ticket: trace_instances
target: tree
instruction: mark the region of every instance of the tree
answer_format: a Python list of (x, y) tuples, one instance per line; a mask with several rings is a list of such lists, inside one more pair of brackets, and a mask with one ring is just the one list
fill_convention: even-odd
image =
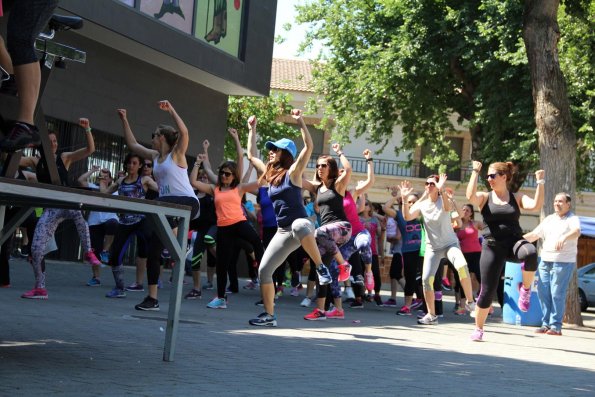
[[(258, 144), (260, 151), (264, 152), (264, 143), (269, 140), (275, 141), (281, 138), (293, 138), (299, 136), (299, 131), (293, 128), (289, 125), (279, 121), (283, 115), (289, 115), (292, 109), (290, 104), (291, 95), (277, 92), (272, 92), (270, 96), (264, 97), (230, 96), (228, 104), (228, 127), (233, 128), (239, 131), (240, 140), (244, 148), (247, 146), (247, 120), (251, 115), (255, 115), (258, 120), (258, 135), (259, 139)], [(235, 159), (235, 146), (231, 140), (227, 138), (224, 151), (225, 158)]]
[[(423, 161), (433, 168), (458, 156), (449, 149), (448, 135), (457, 124), (466, 126), (472, 135), (472, 156), (487, 163), (494, 161), (513, 160), (519, 167), (518, 189), (528, 171), (533, 172), (539, 164), (538, 145), (533, 113), (530, 73), (522, 36), (524, 11), (522, 3), (487, 0), (475, 2), (461, 2), (450, 0), (316, 0), (298, 8), (298, 22), (311, 24), (303, 48), (317, 40), (323, 43), (325, 50), (318, 58), (314, 72), (314, 86), (324, 98), (326, 105), (325, 115), (333, 115), (335, 137), (346, 140), (353, 126), (358, 136), (366, 134), (373, 143), (386, 143), (396, 125), (402, 126), (404, 139), (396, 151), (413, 149), (422, 145), (431, 145), (436, 155)], [(580, 141), (579, 153), (593, 149), (592, 128), (583, 132), (591, 138)], [(576, 74), (577, 81), (572, 81), (573, 89), (584, 97), (592, 85), (580, 87), (584, 77)], [(572, 103), (576, 114), (582, 115), (581, 123), (589, 118), (584, 103)], [(571, 32), (577, 36), (593, 37), (588, 27)], [(454, 124), (450, 118), (453, 112), (460, 117)], [(593, 54), (593, 48), (585, 48), (585, 54)], [(564, 14), (571, 22), (575, 17)]]

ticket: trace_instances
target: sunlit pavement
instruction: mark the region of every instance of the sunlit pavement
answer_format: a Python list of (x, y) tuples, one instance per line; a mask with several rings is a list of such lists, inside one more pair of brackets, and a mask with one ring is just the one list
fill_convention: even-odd
[[(200, 395), (235, 396), (324, 395), (328, 396), (373, 395), (455, 395), (592, 396), (595, 392), (595, 309), (583, 314), (586, 327), (580, 329), (564, 328), (562, 337), (534, 334), (534, 327), (521, 327), (502, 323), (499, 308), (487, 324), (483, 343), (471, 342), (469, 336), (474, 328), (472, 318), (452, 315), (453, 298), (446, 296), (445, 315), (436, 326), (417, 326), (415, 316), (395, 316), (396, 308), (383, 308), (369, 302), (363, 310), (345, 309), (345, 319), (309, 322), (302, 319), (309, 310), (298, 305), (304, 297), (290, 297), (288, 288), (276, 305), (279, 328), (255, 328), (247, 321), (264, 310), (253, 303), (260, 299), (258, 291), (240, 290), (240, 294), (230, 295), (227, 310), (206, 309), (206, 305), (215, 291), (203, 291), (203, 300), (183, 301), (174, 362), (163, 362), (164, 329), (170, 291), (169, 272), (163, 273), (164, 287), (160, 292), (160, 312), (141, 312), (133, 309), (146, 295), (142, 292), (128, 292), (126, 299), (108, 299), (103, 296), (114, 286), (110, 268), (102, 268), (102, 287), (85, 287), (91, 272), (89, 266), (79, 263), (48, 261), (47, 280), (49, 299), (45, 301), (20, 299), (20, 295), (33, 286), (32, 268), (26, 261), (11, 261), (12, 288), (0, 289), (0, 396), (13, 396), (38, 394), (68, 396), (115, 396), (124, 395), (155, 396)], [(127, 267), (125, 277), (128, 283), (133, 281), (134, 269)], [(192, 287), (186, 284), (184, 294)]]

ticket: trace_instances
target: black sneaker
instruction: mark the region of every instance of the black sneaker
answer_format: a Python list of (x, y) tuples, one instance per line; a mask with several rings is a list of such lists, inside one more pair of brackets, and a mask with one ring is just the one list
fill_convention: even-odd
[(39, 145), (41, 141), (37, 127), (23, 122), (16, 122), (8, 134), (7, 137), (0, 141), (0, 151), (10, 152), (29, 147), (35, 147)]
[(249, 320), (249, 324), (255, 326), (263, 326), (276, 327), (277, 325), (276, 316), (268, 314), (269, 313), (265, 312), (257, 316), (257, 318)]
[(354, 300), (350, 305), (350, 308), (355, 309), (362, 309), (364, 306), (363, 302)]
[(202, 294), (201, 291), (193, 288), (193, 289), (189, 291), (190, 292), (186, 294), (184, 298), (188, 300), (202, 299), (201, 298)]
[(316, 268), (316, 272), (318, 277), (319, 284), (322, 285), (326, 285), (331, 283), (332, 281), (332, 277), (328, 268), (323, 264), (322, 264)]
[(361, 275), (359, 274), (354, 277), (354, 283), (360, 285), (364, 286), (365, 282), (364, 281), (364, 277)]
[(149, 296), (147, 296), (141, 303), (136, 305), (135, 308), (136, 310), (151, 311), (159, 311), (159, 305), (158, 300), (153, 298)]
[(377, 306), (383, 306), (384, 304), (382, 300), (380, 295), (379, 294), (375, 294), (373, 299)]
[(256, 302), (255, 303), (256, 306), (264, 307), (264, 303), (262, 299)]

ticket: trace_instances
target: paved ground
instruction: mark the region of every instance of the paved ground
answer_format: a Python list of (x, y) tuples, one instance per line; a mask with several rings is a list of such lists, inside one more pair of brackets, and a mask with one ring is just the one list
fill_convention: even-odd
[[(498, 310), (486, 329), (485, 343), (471, 343), (472, 319), (451, 315), (452, 298), (445, 304), (446, 314), (438, 326), (417, 326), (413, 317), (395, 316), (395, 309), (377, 307), (369, 303), (364, 310), (346, 311), (346, 319), (307, 323), (301, 318), (308, 311), (298, 306), (302, 298), (284, 296), (277, 303), (279, 327), (263, 329), (249, 326), (247, 320), (260, 312), (253, 304), (258, 298), (257, 292), (242, 290), (240, 294), (231, 296), (228, 310), (212, 310), (205, 307), (207, 299), (183, 302), (175, 362), (162, 362), (162, 354), (170, 286), (166, 284), (161, 293), (161, 312), (137, 312), (132, 307), (143, 298), (144, 293), (128, 293), (128, 299), (111, 300), (102, 297), (112, 285), (108, 269), (104, 269), (104, 286), (93, 288), (83, 286), (91, 271), (81, 263), (48, 262), (49, 301), (34, 301), (18, 298), (32, 283), (32, 272), (27, 262), (12, 261), (12, 288), (0, 289), (0, 396), (28, 396), (36, 394), (68, 396), (183, 396), (199, 395), (236, 396), (318, 395), (333, 396), (457, 395), (593, 396), (595, 392), (595, 310), (583, 314), (587, 327), (580, 329), (565, 329), (562, 337), (535, 335), (532, 327), (521, 327), (500, 323)], [(126, 276), (131, 281), (134, 270), (128, 269)]]

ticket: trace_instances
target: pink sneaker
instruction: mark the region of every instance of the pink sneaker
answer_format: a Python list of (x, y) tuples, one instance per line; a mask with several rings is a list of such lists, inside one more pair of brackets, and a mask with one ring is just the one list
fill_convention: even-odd
[(483, 340), (483, 330), (478, 328), (476, 328), (470, 337), (471, 340), (477, 342), (482, 342)]
[(519, 288), (519, 294), (518, 305), (519, 309), (523, 312), (527, 312), (529, 310), (530, 304), (531, 290), (529, 289), (525, 289), (520, 283)]
[(305, 321), (306, 320), (313, 321), (326, 320), (327, 316), (326, 318), (325, 312), (320, 311), (317, 307), (312, 312), (304, 316)]
[(344, 311), (342, 310), (340, 310), (335, 307), (331, 310), (326, 312), (326, 317), (329, 319), (344, 319)]
[(84, 254), (84, 261), (92, 265), (93, 266), (100, 266), (102, 263), (98, 259), (94, 253), (93, 250), (91, 250)]
[(343, 282), (349, 279), (352, 267), (348, 262), (345, 262), (345, 263), (338, 265), (339, 271), (338, 282)]
[(35, 288), (21, 295), (21, 298), (30, 299), (41, 299), (45, 300), (49, 298), (48, 297), (47, 290), (44, 288)]
[(369, 291), (373, 291), (374, 289), (375, 284), (373, 274), (370, 270), (369, 272), (365, 272), (364, 276), (365, 280), (365, 288)]

